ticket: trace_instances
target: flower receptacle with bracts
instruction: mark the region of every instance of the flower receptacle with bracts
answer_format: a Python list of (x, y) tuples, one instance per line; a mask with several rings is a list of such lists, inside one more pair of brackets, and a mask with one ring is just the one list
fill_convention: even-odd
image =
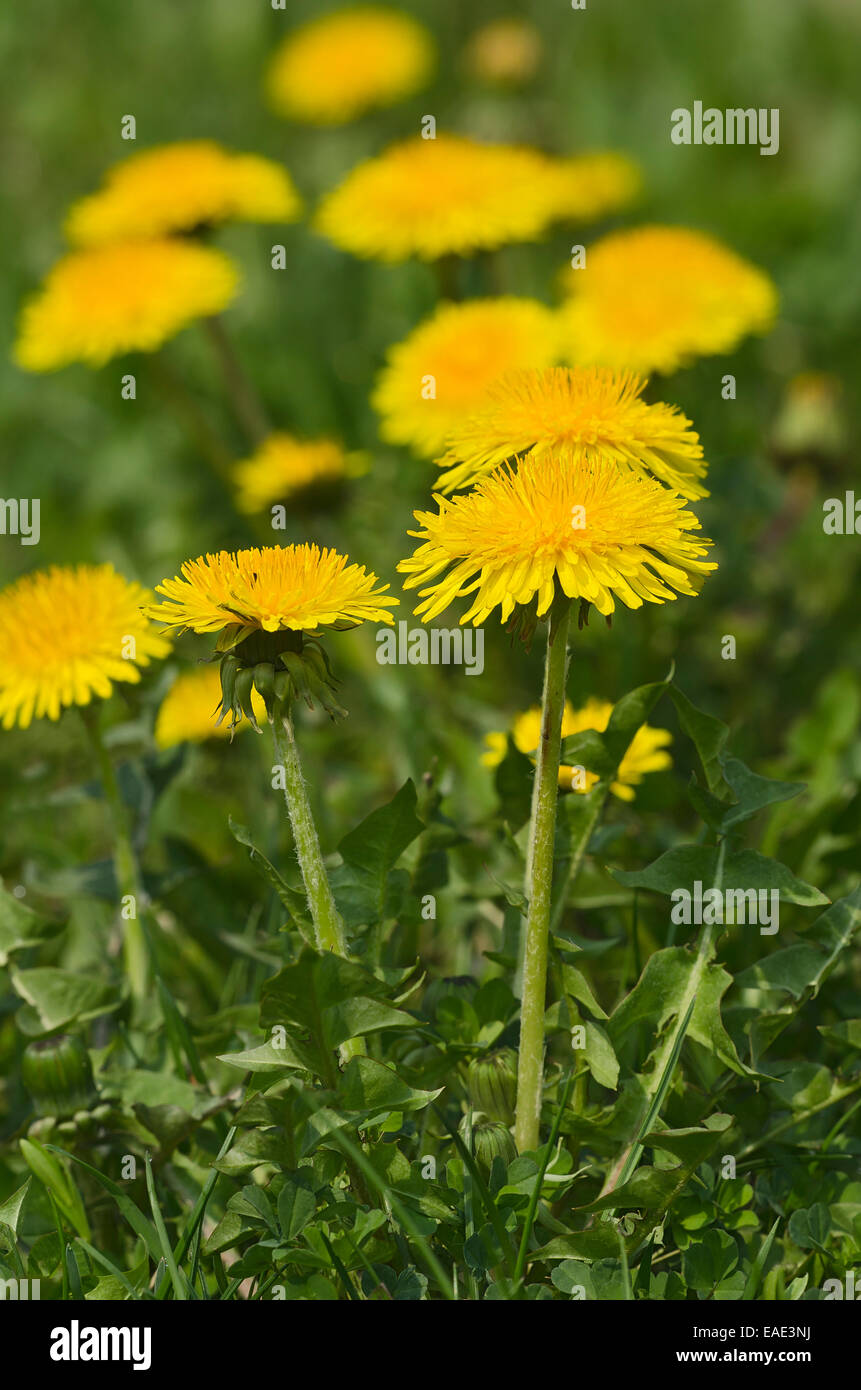
[(274, 633), (255, 632), (240, 639), (222, 655), (220, 664), (221, 698), (216, 726), (229, 716), (231, 732), (245, 716), (257, 732), (261, 732), (253, 702), (254, 691), (263, 699), (270, 722), (289, 713), (294, 703), (301, 698), (311, 710), (320, 705), (333, 721), (346, 717), (347, 711), (337, 702), (336, 693), (339, 682), (332, 669), (327, 653), (318, 640), (289, 629)]

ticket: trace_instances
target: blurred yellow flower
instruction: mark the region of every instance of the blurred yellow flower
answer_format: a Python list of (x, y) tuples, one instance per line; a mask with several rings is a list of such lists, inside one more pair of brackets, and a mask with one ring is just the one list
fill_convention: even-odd
[[(611, 792), (621, 800), (632, 801), (636, 795), (634, 789), (648, 773), (668, 769), (673, 763), (666, 748), (672, 741), (671, 732), (645, 724), (637, 731), (619, 767), (617, 780), (610, 785)], [(613, 709), (612, 703), (591, 697), (577, 711), (566, 699), (562, 722), (562, 739), (588, 730), (605, 732)], [(537, 748), (541, 729), (541, 708), (537, 706), (515, 716), (512, 726), (512, 737), (519, 752), (532, 756)], [(561, 789), (586, 794), (600, 780), (596, 774), (586, 770), (584, 776), (579, 769), (562, 764), (559, 768), (558, 779)], [(481, 758), (485, 766), (496, 767), (504, 758), (507, 747), (507, 735), (492, 731), (485, 736), (487, 750)]]
[(748, 334), (769, 331), (777, 310), (777, 290), (768, 276), (708, 235), (688, 229), (669, 226), (648, 226), (610, 234), (587, 249), (585, 267), (564, 271), (564, 284), (571, 297), (559, 313), (567, 360), (577, 364), (599, 364), (646, 373), (653, 371), (672, 372), (699, 356), (730, 352)]
[(133, 155), (107, 172), (101, 190), (73, 204), (66, 219), (66, 232), (71, 244), (80, 246), (187, 231), (230, 220), (261, 222), (293, 222), (301, 213), (301, 201), (287, 171), (280, 164), (260, 156), (234, 154), (209, 140), (170, 143)]
[(642, 192), (642, 176), (638, 166), (627, 156), (614, 152), (595, 152), (554, 160), (551, 165), (556, 174), (558, 191), (557, 212), (558, 218), (579, 221), (593, 220), (629, 206)]
[(234, 479), (238, 492), (237, 500), (240, 510), (248, 514), (259, 512), (271, 504), (281, 502), (316, 486), (337, 483), (347, 478), (358, 476), (367, 467), (365, 456), (357, 453), (347, 453), (339, 442), (333, 439), (301, 440), (282, 432), (274, 432), (265, 438), (252, 456), (237, 463), (234, 468)]
[(472, 604), (459, 622), (481, 624), (497, 606), (505, 623), (517, 606), (537, 601), (537, 617), (547, 614), (558, 586), (567, 597), (590, 601), (603, 616), (615, 612), (615, 597), (632, 609), (646, 601), (659, 603), (699, 592), (703, 576), (717, 565), (704, 559), (712, 542), (686, 535), (701, 528), (698, 520), (676, 493), (601, 458), (589, 463), (582, 454), (530, 454), (514, 469), (506, 466), (479, 480), (473, 490), (450, 499), (436, 495), (439, 513), (415, 512), (421, 529), (410, 533), (422, 542), (411, 557), (400, 562), (397, 569), (408, 575), (404, 588), (423, 586), (415, 613), (428, 623), (458, 598), (472, 595)]
[(223, 551), (183, 563), (179, 578), (167, 579), (155, 589), (166, 601), (146, 606), (147, 615), (168, 625), (201, 633), (231, 628), (244, 635), (254, 632), (302, 631), (353, 626), (367, 620), (391, 623), (393, 618), (386, 610), (400, 601), (386, 594), (387, 586), (377, 589), (378, 577), (333, 550), (305, 544), (282, 547), (251, 548), (233, 553)]
[[(160, 749), (167, 749), (186, 741), (201, 742), (211, 738), (229, 738), (233, 731), (228, 723), (215, 724), (222, 704), (222, 689), (218, 666), (209, 664), (178, 675), (159, 708), (155, 725), (155, 742)], [(256, 690), (252, 690), (251, 699), (258, 723), (266, 723), (265, 703)]]
[(532, 149), (499, 144), (483, 144), (463, 136), (440, 134), (434, 139), (412, 137), (357, 166), (323, 201), (316, 216), (316, 229), (341, 248), (357, 256), (395, 262), (415, 256), (429, 261), (451, 253), (463, 256), (511, 242), (532, 241), (541, 235), (557, 213), (559, 198), (558, 178), (547, 157)]
[(473, 75), (481, 81), (515, 86), (528, 82), (537, 72), (542, 56), (542, 41), (537, 27), (525, 20), (513, 17), (494, 20), (484, 25), (472, 35), (466, 50), (467, 63)]
[(108, 698), (115, 682), (137, 683), (140, 679), (139, 667), (168, 654), (171, 645), (142, 615), (141, 606), (150, 596), (147, 590), (119, 575), (110, 564), (57, 567), (23, 576), (0, 593), (0, 721), (6, 730), (16, 724), (26, 729), (34, 718), (58, 719), (63, 707), (88, 705), (94, 697)]
[(467, 486), (505, 461), (528, 452), (535, 457), (583, 452), (588, 458), (603, 458), (647, 477), (650, 473), (689, 499), (708, 495), (700, 480), (707, 469), (699, 439), (690, 422), (677, 408), (664, 403), (647, 404), (640, 398), (646, 382), (632, 374), (603, 368), (551, 368), (514, 371), (489, 389), (486, 403), (449, 434), (447, 455), (439, 461), (446, 469), (436, 483), (443, 493)]
[(387, 442), (412, 446), (418, 454), (433, 457), (441, 451), (449, 434), (483, 402), (490, 384), (513, 368), (548, 365), (558, 358), (554, 313), (537, 301), (512, 297), (494, 299), (474, 300), (461, 304), (443, 303), (403, 341), (390, 348), (371, 401), (382, 418), (380, 434)]
[(485, 751), (481, 756), (482, 765), (492, 768), (496, 767), (504, 760), (508, 746), (508, 735), (501, 731), (490, 731), (484, 736)]
[(319, 126), (342, 124), (373, 108), (389, 106), (419, 90), (428, 81), (435, 63), (435, 48), (428, 31), (411, 16), (392, 9), (370, 6), (359, 6), (330, 13), (298, 27), (285, 38), (270, 61), (265, 84), (271, 108), (287, 118)]
[(837, 376), (817, 371), (805, 371), (792, 378), (786, 385), (780, 407), (771, 432), (770, 446), (782, 461), (806, 457), (823, 462), (836, 459), (848, 448), (849, 432), (842, 399), (843, 385)]
[(153, 351), (197, 317), (217, 314), (234, 298), (239, 282), (239, 270), (223, 252), (177, 238), (115, 243), (72, 253), (60, 260), (47, 275), (43, 287), (23, 308), (14, 355), (19, 366), (29, 371), (49, 371), (78, 361), (97, 368), (116, 355), (135, 350)]

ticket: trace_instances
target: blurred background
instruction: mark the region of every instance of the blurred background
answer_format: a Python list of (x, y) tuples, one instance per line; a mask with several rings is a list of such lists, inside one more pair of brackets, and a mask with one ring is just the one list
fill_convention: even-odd
[[(95, 188), (108, 165), (154, 143), (205, 136), (285, 162), (310, 207), (358, 161), (419, 130), (422, 115), (434, 114), (439, 129), (534, 144), (560, 154), (610, 148), (633, 156), (644, 173), (639, 205), (603, 224), (561, 225), (540, 244), (503, 248), (495, 259), (496, 285), (472, 291), (526, 294), (553, 303), (572, 242), (590, 243), (607, 227), (666, 221), (710, 232), (774, 277), (782, 307), (773, 333), (675, 374), (659, 392), (693, 419), (709, 461), (711, 497), (697, 508), (721, 566), (699, 599), (618, 615), (610, 632), (598, 619), (576, 640), (569, 692), (615, 699), (632, 686), (662, 677), (673, 659), (682, 690), (733, 727), (734, 749), (759, 771), (780, 771), (812, 782), (811, 816), (828, 806), (828, 844), (817, 851), (838, 873), (851, 865), (858, 813), (861, 537), (823, 535), (822, 502), (855, 486), (861, 295), (861, 131), (856, 103), (861, 6), (856, 0), (664, 0), (660, 6), (617, 0), (575, 11), (564, 1), (444, 0), (404, 6), (431, 29), (441, 54), (434, 82), (416, 97), (333, 130), (289, 124), (266, 109), (261, 81), (268, 58), (290, 25), (334, 7), (304, 0), (274, 11), (266, 0), (205, 0), (194, 7), (143, 0), (46, 0), (36, 8), (5, 7), (0, 17), (5, 116), (0, 137), (5, 266), (0, 293), (7, 350), (21, 302), (64, 249), (60, 225), (69, 203)], [(368, 397), (386, 352), (434, 308), (438, 286), (428, 266), (360, 263), (321, 239), (304, 222), (287, 228), (228, 226), (215, 237), (243, 266), (244, 290), (225, 316), (235, 345), (276, 426), (305, 435), (333, 434), (370, 455), (370, 467), (326, 512), (292, 518), (276, 539), (332, 543), (400, 589), (394, 566), (410, 549), (411, 511), (428, 503), (433, 466), (381, 441)], [(126, 575), (152, 586), (196, 554), (258, 541), (173, 409), (150, 358), (116, 359), (98, 373), (79, 366), (41, 377), (20, 371), (0, 356), (0, 450), (3, 496), (42, 498), (39, 547), (0, 538), (0, 583), (47, 564), (110, 560)], [(330, 849), (354, 821), (432, 767), (452, 819), (469, 825), (496, 803), (492, 773), (480, 763), (484, 736), (536, 699), (541, 644), (522, 660), (496, 622), (487, 624), (483, 677), (447, 668), (377, 666), (373, 629), (332, 640), (350, 719), (334, 728), (309, 715), (303, 743), (318, 786), (323, 839)], [(7, 881), (55, 892), (58, 874), (73, 872), (93, 831), (77, 792), (88, 758), (75, 715), (0, 735), (0, 870)], [(190, 751), (191, 764), (158, 801), (168, 756), (147, 754), (156, 822), (214, 860), (229, 856), (225, 811), (278, 824), (278, 809), (241, 805), (252, 734), (242, 734), (243, 755), (221, 743)], [(780, 154), (763, 158), (755, 147), (677, 147), (669, 139), (671, 110), (704, 105), (780, 108)], [(162, 353), (234, 457), (246, 455), (204, 336), (192, 325)], [(511, 15), (532, 25), (532, 59), (518, 81), (494, 81), (476, 65), (474, 36), (487, 23)], [(169, 662), (113, 696), (114, 741), (134, 755), (146, 746), (155, 710), (178, 664)], [(677, 837), (691, 814), (679, 792), (690, 769), (681, 750), (673, 771), (649, 778), (627, 814), (631, 847), (651, 809), (667, 811), (665, 838)], [(137, 400), (122, 401), (119, 379), (130, 370), (137, 376)], [(287, 244), (287, 271), (269, 269), (274, 241)], [(137, 145), (119, 139), (123, 114), (137, 118)], [(721, 377), (736, 375), (737, 400), (721, 399)], [(736, 636), (736, 660), (721, 659), (723, 635)], [(269, 749), (258, 747), (260, 777), (267, 775)], [(200, 649), (186, 641), (181, 663)]]

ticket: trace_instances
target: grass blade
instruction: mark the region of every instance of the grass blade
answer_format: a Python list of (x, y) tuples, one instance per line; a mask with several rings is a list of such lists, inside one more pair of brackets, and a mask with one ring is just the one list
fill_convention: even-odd
[(152, 1169), (151, 1156), (146, 1153), (146, 1178), (153, 1219), (173, 1287), (175, 1298), (179, 1301), (187, 1301), (187, 1292), (181, 1277), (168, 1236), (162, 1212), (158, 1201)]
[(151, 1297), (148, 1289), (135, 1290), (124, 1272), (105, 1255), (97, 1250), (88, 1242), (78, 1237), (78, 1243), (86, 1252), (92, 1261), (100, 1265), (123, 1286), (132, 1300), (137, 1301), (148, 1301)]
[(116, 1183), (84, 1160), (58, 1146), (45, 1145), (50, 1149), (77, 1163), (86, 1171), (112, 1196), (124, 1218), (135, 1232), (143, 1241), (151, 1258), (157, 1263), (161, 1257), (161, 1248), (156, 1231), (152, 1224), (140, 1211), (135, 1204)]

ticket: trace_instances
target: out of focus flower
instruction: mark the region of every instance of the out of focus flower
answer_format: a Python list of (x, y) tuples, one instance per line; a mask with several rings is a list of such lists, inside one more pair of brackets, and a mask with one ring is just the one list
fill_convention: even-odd
[(389, 106), (413, 94), (426, 84), (434, 67), (435, 51), (429, 32), (412, 17), (396, 10), (372, 6), (358, 6), (324, 15), (293, 30), (275, 52), (266, 74), (266, 90), (271, 107), (281, 116), (321, 127), (348, 122), (371, 108)]
[(413, 256), (429, 261), (451, 254), (466, 256), (480, 250), (537, 239), (558, 214), (559, 183), (547, 157), (532, 149), (499, 144), (484, 144), (462, 136), (440, 134), (434, 139), (412, 137), (357, 166), (323, 201), (316, 216), (316, 228), (335, 244), (356, 256), (396, 263)]
[(768, 332), (777, 310), (777, 291), (768, 276), (711, 237), (697, 231), (672, 226), (648, 226), (610, 234), (587, 249), (585, 267), (565, 271), (564, 284), (571, 297), (559, 313), (566, 359), (575, 364), (598, 364), (645, 373), (674, 371), (697, 357), (732, 351), (747, 334)]
[(469, 69), (479, 81), (514, 86), (525, 84), (537, 73), (542, 57), (542, 42), (538, 29), (528, 21), (513, 17), (497, 19), (483, 26), (474, 33), (467, 47), (466, 56)]
[(73, 244), (81, 246), (181, 232), (231, 220), (286, 223), (296, 220), (301, 212), (301, 200), (284, 166), (257, 155), (236, 155), (213, 142), (202, 140), (164, 145), (133, 155), (107, 172), (102, 189), (72, 205), (66, 221), (66, 233)]
[(386, 442), (409, 445), (420, 455), (433, 457), (442, 451), (447, 437), (483, 403), (491, 383), (512, 369), (550, 365), (558, 356), (553, 312), (535, 300), (511, 297), (442, 304), (403, 341), (388, 350), (387, 363), (378, 379), (371, 402), (382, 418), (380, 432)]
[(237, 488), (239, 509), (248, 514), (259, 512), (270, 505), (299, 497), (358, 475), (367, 468), (364, 455), (346, 452), (340, 443), (333, 439), (301, 440), (282, 432), (274, 432), (264, 439), (253, 455), (235, 465), (234, 478)]
[[(645, 724), (639, 729), (631, 742), (619, 767), (617, 777), (610, 787), (614, 795), (625, 801), (633, 801), (637, 787), (647, 773), (668, 769), (672, 764), (671, 756), (666, 750), (672, 739), (671, 732)], [(562, 724), (562, 739), (590, 730), (605, 732), (613, 707), (612, 703), (591, 697), (576, 711), (569, 701), (565, 702)], [(537, 748), (541, 729), (541, 708), (536, 706), (514, 717), (511, 734), (515, 746), (525, 755), (532, 756)], [(559, 768), (558, 778), (560, 789), (586, 794), (600, 779), (592, 771), (562, 764)], [(486, 766), (493, 767), (501, 763), (507, 748), (507, 736), (503, 733), (493, 732), (486, 735), (487, 750), (481, 758)]]
[(136, 350), (152, 352), (196, 318), (218, 314), (234, 297), (240, 280), (237, 266), (221, 251), (181, 239), (154, 239), (113, 243), (68, 254), (51, 269), (40, 291), (23, 307), (14, 354), (16, 362), (27, 371), (50, 371), (78, 361), (97, 368), (116, 355)]
[(847, 447), (848, 433), (841, 398), (842, 390), (840, 380), (826, 373), (810, 371), (797, 375), (788, 383), (779, 414), (772, 430), (771, 443), (774, 450), (782, 459), (805, 457), (823, 461), (837, 459)]
[(553, 164), (558, 182), (557, 216), (561, 219), (580, 221), (593, 220), (629, 206), (640, 194), (642, 187), (642, 176), (638, 166), (628, 156), (615, 152), (595, 152), (554, 160)]
[(4, 728), (29, 726), (34, 718), (58, 719), (64, 706), (88, 706), (93, 698), (109, 698), (115, 682), (138, 683), (141, 667), (168, 654), (171, 643), (142, 616), (141, 605), (152, 596), (143, 587), (120, 576), (110, 564), (52, 568), (21, 577), (0, 593), (0, 720)]
[[(155, 725), (155, 742), (160, 749), (167, 749), (186, 741), (201, 742), (212, 738), (229, 736), (231, 728), (224, 722), (216, 723), (222, 700), (222, 690), (218, 667), (211, 663), (178, 675), (159, 708)], [(264, 701), (253, 689), (251, 697), (257, 720), (263, 722), (266, 717)]]

